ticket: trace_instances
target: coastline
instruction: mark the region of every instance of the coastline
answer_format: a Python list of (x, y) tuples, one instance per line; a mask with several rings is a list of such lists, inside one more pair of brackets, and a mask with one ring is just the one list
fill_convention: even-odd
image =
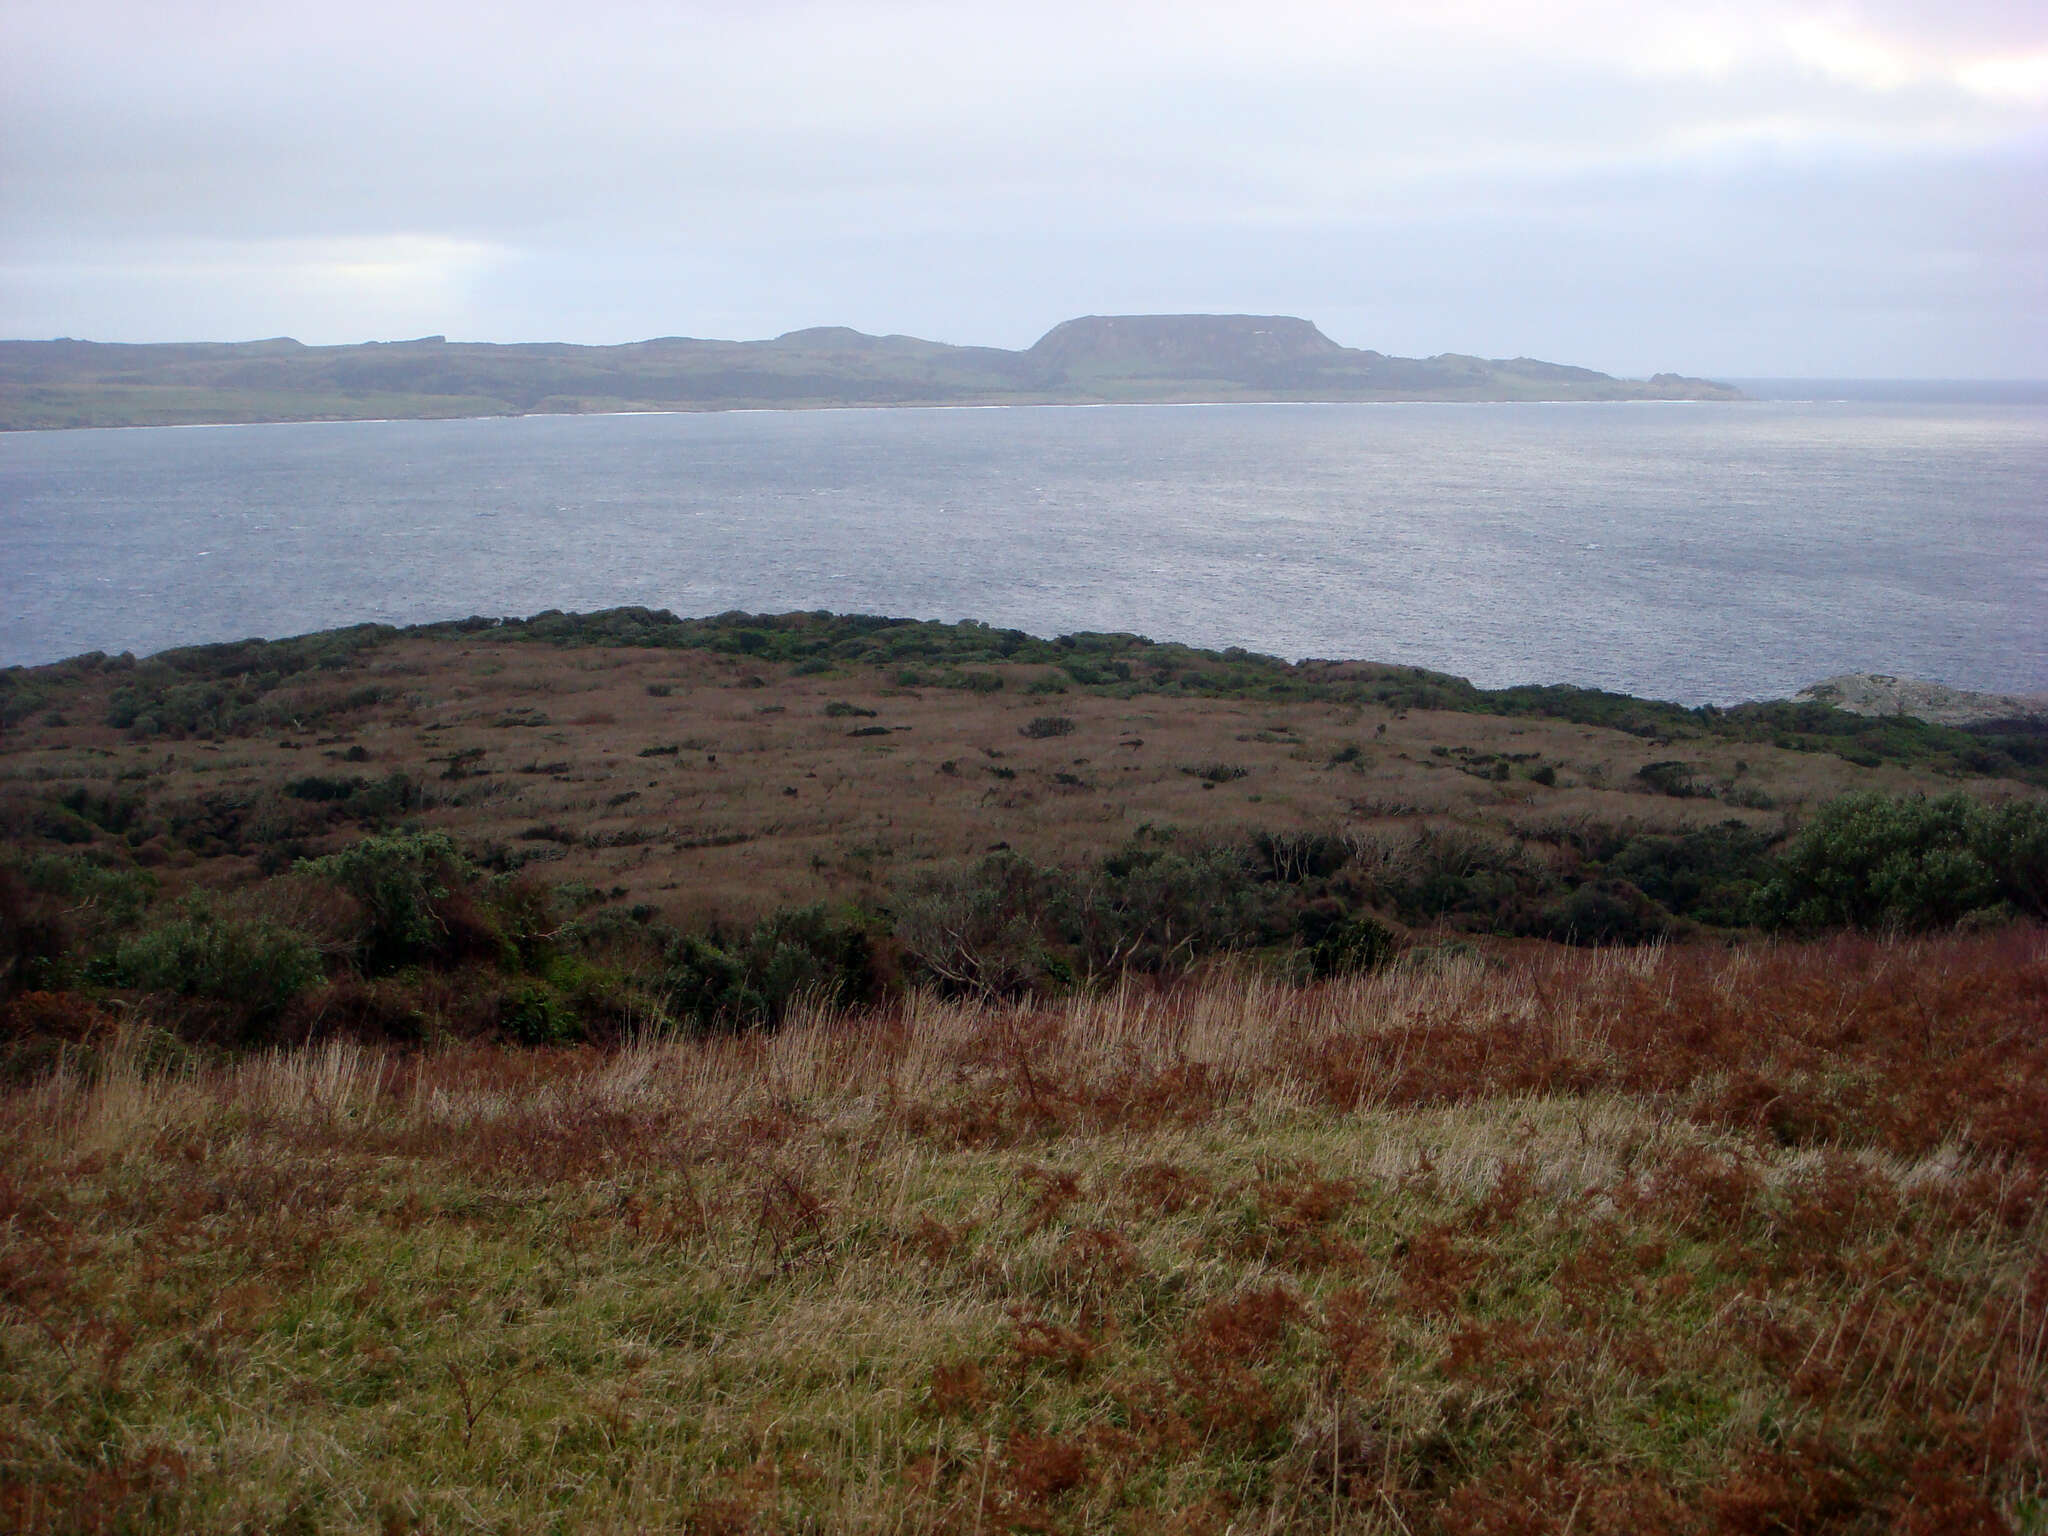
[(646, 409), (571, 411), (538, 411), (398, 416), (294, 416), (166, 422), (132, 422), (49, 426), (0, 424), (0, 434), (18, 434), (318, 425), (328, 426), (582, 418), (730, 415), (779, 415), (870, 412), (1035, 410), (1047, 409), (1163, 409), (1256, 406), (1332, 407), (1337, 406), (1668, 406), (1860, 403), (1853, 401), (1763, 401), (1746, 395), (1731, 397), (1450, 397), (1428, 396), (1298, 398), (1253, 398), (1239, 397), (1165, 400), (1023, 400), (833, 403), (778, 405), (715, 405)]

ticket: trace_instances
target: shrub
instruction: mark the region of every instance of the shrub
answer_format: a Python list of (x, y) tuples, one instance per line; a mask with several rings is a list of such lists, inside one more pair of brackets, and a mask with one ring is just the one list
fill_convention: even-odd
[(910, 961), (946, 988), (983, 995), (1014, 996), (1125, 970), (1165, 973), (1204, 956), (1267, 945), (1289, 936), (1298, 890), (1268, 877), (1255, 847), (1224, 843), (1184, 850), (1132, 842), (1087, 870), (1042, 867), (1006, 850), (967, 868), (925, 875), (914, 882), (896, 903), (897, 932)]
[(1296, 924), (1304, 942), (1314, 976), (1325, 977), (1365, 974), (1381, 970), (1394, 960), (1398, 940), (1390, 928), (1368, 915), (1346, 913), (1336, 902), (1325, 899), (1302, 909)]
[(1674, 913), (1719, 926), (1741, 926), (1749, 922), (1757, 889), (1772, 871), (1769, 835), (1731, 820), (1718, 826), (1671, 836), (1641, 836), (1633, 838), (1606, 862), (1606, 873), (1626, 881)]
[(668, 945), (663, 972), (654, 986), (672, 1015), (704, 1025), (735, 1027), (777, 1022), (798, 999), (809, 996), (827, 1004), (846, 1006), (870, 1000), (880, 985), (873, 950), (865, 924), (851, 915), (836, 918), (824, 905), (775, 911), (735, 941), (723, 941), (718, 934), (675, 936)]
[(1001, 691), (1004, 686), (1004, 679), (997, 673), (975, 671), (948, 672), (941, 680), (941, 686), (983, 694), (989, 694)]
[(569, 1043), (581, 1037), (582, 1031), (575, 1012), (564, 1005), (551, 988), (544, 983), (528, 982), (514, 989), (504, 1000), (501, 1017), (504, 1030), (515, 1040), (526, 1045), (548, 1045)]
[(207, 913), (183, 917), (138, 935), (118, 947), (111, 966), (116, 980), (139, 989), (201, 999), (224, 1006), (250, 1025), (271, 1022), (296, 997), (321, 979), (322, 967), (317, 950), (303, 935), (268, 922), (221, 919)]
[(361, 905), (365, 917), (359, 951), (365, 968), (372, 972), (394, 969), (447, 951), (458, 932), (449, 910), (454, 893), (475, 879), (475, 870), (446, 833), (413, 831), (367, 837), (334, 854), (303, 862), (297, 867), (342, 889)]
[(1627, 880), (1604, 879), (1583, 884), (1569, 894), (1544, 906), (1532, 928), (1536, 934), (1562, 942), (1597, 946), (1642, 944), (1668, 934), (1671, 926), (1669, 913)]
[(1201, 956), (1257, 947), (1286, 937), (1292, 925), (1293, 890), (1267, 879), (1254, 849), (1242, 844), (1220, 844), (1182, 850), (1133, 844), (1106, 859), (1078, 885), (1069, 929), (1065, 936), (1078, 966), (1095, 975), (1126, 968), (1149, 972), (1173, 970)]
[(1986, 812), (1976, 831), (1976, 850), (1997, 881), (2003, 898), (2019, 910), (2038, 918), (2048, 918), (2048, 807), (2038, 802), (2012, 802)]
[(70, 984), (84, 955), (141, 920), (156, 886), (148, 872), (102, 862), (92, 855), (44, 853), (12, 865), (0, 864), (0, 1002), (21, 989), (52, 989)]
[(283, 793), (291, 798), (319, 802), (346, 801), (366, 786), (366, 781), (359, 777), (333, 777), (313, 775), (285, 783)]
[(1635, 777), (1648, 791), (1677, 798), (1690, 798), (1707, 794), (1695, 782), (1691, 765), (1682, 761), (1668, 760), (1646, 764), (1637, 770)]
[(1340, 835), (1323, 832), (1282, 833), (1259, 832), (1251, 839), (1251, 852), (1262, 878), (1294, 884), (1332, 877), (1347, 863), (1351, 855), (1351, 845)]
[(945, 987), (985, 995), (1015, 995), (1072, 974), (1048, 942), (1048, 932), (1070, 923), (1075, 896), (1071, 879), (1056, 869), (1043, 869), (1017, 854), (1006, 851), (990, 855), (969, 868), (925, 874), (912, 883), (896, 904), (896, 933), (914, 963)]
[(1467, 927), (1496, 928), (1511, 926), (1516, 912), (1558, 890), (1557, 875), (1516, 847), (1456, 829), (1428, 829), (1405, 845), (1388, 850), (1374, 867), (1359, 871), (1363, 893), (1372, 904), (1381, 906), (1411, 925), (1447, 918)]
[(1994, 810), (1963, 794), (1896, 799), (1873, 793), (1844, 796), (1824, 806), (1782, 852), (1775, 875), (1758, 895), (1758, 915), (1769, 925), (1805, 929), (1834, 925), (1915, 930), (1951, 925), (1969, 913), (2005, 904), (2038, 917), (2048, 914), (2048, 806), (2016, 802)]
[(1076, 723), (1072, 718), (1061, 715), (1036, 716), (1019, 729), (1021, 735), (1033, 739), (1043, 739), (1070, 735), (1076, 730)]

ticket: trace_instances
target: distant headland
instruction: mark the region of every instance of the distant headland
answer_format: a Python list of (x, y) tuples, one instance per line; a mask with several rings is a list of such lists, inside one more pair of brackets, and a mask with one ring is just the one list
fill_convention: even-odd
[(1502, 360), (1448, 353), (1420, 360), (1341, 346), (1307, 320), (1282, 315), (1086, 316), (1063, 322), (1022, 352), (822, 327), (746, 342), (670, 337), (614, 346), (450, 342), (443, 337), (343, 346), (307, 346), (288, 338), (242, 343), (114, 344), (75, 340), (0, 341), (0, 429), (742, 409), (1023, 404), (1412, 401), (1702, 401), (1746, 398), (1730, 385), (1665, 372), (1641, 381), (1525, 358)]

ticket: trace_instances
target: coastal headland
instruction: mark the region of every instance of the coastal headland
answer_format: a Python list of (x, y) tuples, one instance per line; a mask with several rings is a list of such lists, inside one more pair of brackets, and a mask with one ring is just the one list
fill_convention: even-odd
[(1744, 398), (1731, 386), (1669, 373), (1638, 381), (1526, 358), (1499, 360), (1450, 353), (1419, 360), (1341, 346), (1305, 320), (1284, 315), (1085, 316), (1057, 325), (1028, 350), (1012, 351), (821, 327), (745, 342), (668, 337), (617, 346), (452, 342), (442, 337), (344, 346), (307, 346), (287, 338), (251, 342), (129, 345), (70, 340), (0, 342), (0, 429), (366, 419), (410, 419), (603, 412), (943, 405), (1309, 401), (1521, 401), (1728, 400)]
[(902, 1531), (1732, 1532), (2031, 1531), (2048, 1427), (2039, 1319), (2048, 1207), (2048, 734), (2023, 720), (1958, 727), (1798, 700), (1707, 710), (1566, 687), (1488, 690), (1424, 669), (825, 613), (694, 618), (634, 609), (320, 634), (0, 670), (0, 1508), (10, 1529)]

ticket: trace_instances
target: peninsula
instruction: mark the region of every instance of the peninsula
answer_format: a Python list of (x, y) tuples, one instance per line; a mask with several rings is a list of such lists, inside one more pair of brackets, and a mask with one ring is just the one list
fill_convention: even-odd
[(685, 410), (1012, 404), (1381, 401), (1729, 400), (1743, 397), (1731, 386), (1667, 372), (1640, 381), (1526, 358), (1492, 360), (1452, 353), (1416, 360), (1339, 345), (1306, 320), (1287, 316), (1158, 315), (1078, 318), (1059, 324), (1022, 352), (823, 327), (747, 342), (668, 337), (615, 346), (451, 342), (442, 337), (344, 346), (307, 346), (286, 337), (256, 342), (128, 345), (71, 340), (0, 342), (0, 429)]

